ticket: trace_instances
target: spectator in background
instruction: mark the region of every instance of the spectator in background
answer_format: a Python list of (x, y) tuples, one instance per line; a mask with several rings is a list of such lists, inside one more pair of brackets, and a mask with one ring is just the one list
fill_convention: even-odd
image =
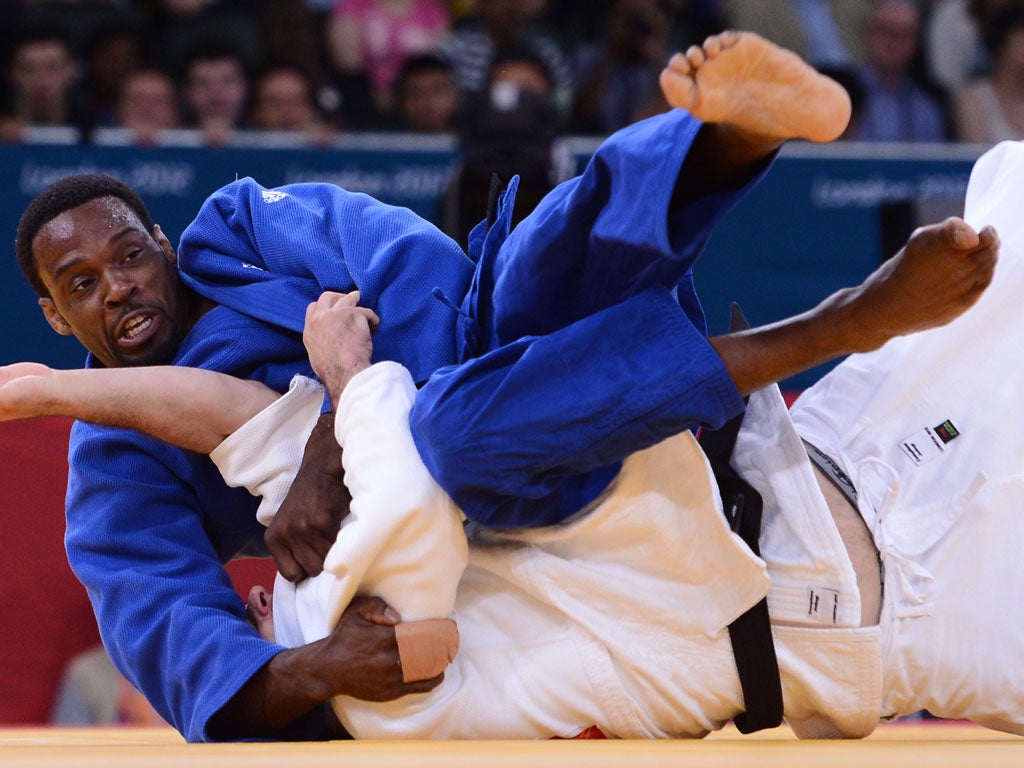
[(981, 39), (980, 29), (976, 19), (970, 11), (971, 0), (934, 0), (924, 24), (923, 48), (924, 62), (930, 77), (940, 86), (951, 92), (965, 84), (968, 80), (982, 72), (987, 66), (987, 59)]
[(228, 43), (247, 70), (253, 71), (262, 65), (265, 55), (262, 24), (262, 14), (266, 4), (275, 0), (148, 0), (152, 10), (151, 28), (155, 37), (154, 50), (159, 57), (157, 63), (169, 71), (180, 71), (187, 62), (192, 51), (201, 46)]
[(311, 143), (321, 145), (331, 140), (331, 131), (323, 120), (316, 103), (313, 83), (306, 73), (297, 67), (285, 64), (271, 65), (259, 76), (253, 89), (253, 100), (249, 124), (255, 130), (301, 133)]
[(924, 59), (928, 74), (933, 82), (952, 93), (973, 79), (988, 74), (993, 64), (983, 32), (1000, 13), (1012, 6), (1021, 6), (1021, 0), (935, 0), (925, 22)]
[(402, 66), (395, 83), (393, 100), (395, 105), (396, 127), (400, 130), (421, 133), (442, 133), (454, 130), (454, 121), (460, 98), (460, 92), (454, 80), (451, 68), (445, 60), (435, 54), (422, 54), (408, 59)]
[(1005, 140), (1018, 140), (1024, 138), (1024, 8), (1013, 5), (991, 19), (985, 31), (985, 40), (993, 65), (990, 75), (974, 80), (957, 91), (954, 97), (954, 114), (957, 138), (962, 141), (992, 144)]
[(335, 0), (269, 0), (262, 15), (262, 34), (265, 52), (265, 61), (296, 66), (311, 80), (319, 109), (329, 122), (334, 122), (339, 105), (339, 98), (331, 83), (326, 55), (325, 24), (326, 15)]
[(685, 51), (690, 45), (701, 45), (709, 36), (719, 33), (727, 28), (722, 9), (722, 0), (662, 0), (662, 4), (672, 22), (672, 28), (669, 38), (669, 49), (673, 51)]
[(549, 103), (554, 98), (555, 85), (552, 74), (544, 60), (528, 48), (522, 49), (507, 49), (499, 53), (493, 63), (487, 85), (492, 96), (503, 91), (528, 92)]
[(74, 126), (86, 133), (91, 127), (91, 121), (76, 87), (79, 77), (79, 70), (66, 34), (59, 27), (41, 26), (25, 29), (15, 42), (10, 53), (7, 74), (9, 89), (9, 102), (0, 118), (0, 137), (7, 141), (22, 141), (25, 126)]
[(76, 655), (69, 663), (63, 675), (50, 717), (51, 725), (129, 725), (147, 727), (168, 726), (147, 701), (116, 669), (102, 645), (93, 648)]
[(100, 29), (90, 41), (87, 47), (87, 94), (95, 125), (110, 126), (115, 124), (119, 96), (125, 79), (129, 73), (142, 67), (144, 63), (144, 47), (141, 35), (135, 27), (125, 22)]
[(921, 12), (914, 0), (873, 0), (863, 28), (865, 62), (858, 72), (865, 96), (864, 109), (857, 132), (853, 138), (863, 141), (918, 142), (942, 142), (948, 139), (949, 134), (946, 116), (941, 102), (911, 76), (911, 67), (919, 48), (921, 29)]
[(570, 51), (585, 43), (599, 40), (604, 32), (606, 20), (615, 0), (558, 0), (557, 2), (547, 3), (541, 19), (546, 29), (556, 36), (563, 50)]
[(22, 9), (22, 22), (32, 26), (56, 26), (62, 29), (66, 35), (70, 46), (76, 56), (87, 54), (91, 43), (102, 31), (130, 24), (140, 24), (143, 20), (145, 2), (131, 2), (127, 0), (2, 0), (1, 5), (20, 5)]
[(132, 132), (136, 143), (143, 145), (151, 145), (157, 142), (161, 132), (181, 127), (181, 117), (175, 83), (169, 75), (157, 68), (145, 67), (129, 73), (122, 83), (116, 111), (116, 125)]
[[(14, 2), (0, 2), (0, 51), (5, 52), (12, 51), (17, 37), (17, 32), (20, 28), (22, 20), (22, 4)], [(8, 85), (5, 77), (0, 79), (0, 104), (7, 104), (7, 91)], [(0, 54), (0, 58), (6, 66), (8, 54)]]
[(410, 56), (435, 50), (451, 25), (447, 5), (441, 0), (337, 0), (328, 22), (327, 31), (328, 50), (334, 67), (343, 75), (352, 76), (365, 75), (369, 82), (374, 105), (381, 115), (390, 111), (392, 90), (402, 64)]
[(477, 12), (476, 23), (455, 31), (446, 39), (442, 52), (452, 64), (456, 82), (464, 92), (480, 94), (486, 91), (490, 72), (494, 63), (503, 51), (511, 49), (529, 50), (544, 63), (554, 84), (554, 100), (560, 111), (567, 115), (571, 106), (572, 91), (571, 70), (565, 55), (553, 40), (536, 32), (533, 25), (539, 9), (519, 0), (476, 0)]
[(244, 127), (249, 95), (249, 85), (248, 76), (241, 56), (229, 46), (210, 43), (198, 46), (187, 58), (184, 70), (183, 97), (186, 115), (186, 125), (200, 129), (205, 135), (207, 143), (213, 146), (221, 146), (229, 140), (234, 131)]
[(554, 101), (554, 79), (544, 62), (529, 48), (508, 48), (498, 55), (488, 76), (487, 89), (482, 93), (468, 95), (461, 105), (457, 119), (461, 153), (461, 161), (443, 198), (440, 209), (440, 228), (465, 247), (472, 228), (486, 216), (493, 176), (506, 184), (515, 174), (520, 177), (512, 219), (513, 226), (527, 216), (558, 179), (558, 164), (553, 153), (554, 141), (560, 131), (560, 116)]
[(861, 0), (723, 0), (722, 9), (727, 25), (732, 28), (753, 31), (798, 54), (805, 60), (817, 67), (848, 67), (862, 60), (861, 30), (869, 1)]
[(584, 44), (574, 56), (574, 79), (573, 130), (582, 133), (609, 134), (654, 111), (663, 111), (669, 109), (659, 89), (659, 75), (668, 55), (668, 44), (671, 22), (665, 3), (660, 0), (616, 0), (607, 19), (603, 41)]

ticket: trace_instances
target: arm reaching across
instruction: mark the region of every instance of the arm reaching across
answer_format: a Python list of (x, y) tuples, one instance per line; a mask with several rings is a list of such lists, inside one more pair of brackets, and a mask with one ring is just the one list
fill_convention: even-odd
[(709, 342), (722, 359), (737, 388), (743, 395), (845, 354), (873, 351), (892, 338), (945, 325), (973, 306), (993, 278), (1000, 241), (994, 229), (987, 227), (977, 233), (960, 218), (951, 218), (940, 224), (917, 229), (903, 249), (868, 277), (860, 286), (839, 291), (810, 311), (780, 322), (734, 334), (712, 337)]
[[(290, 581), (297, 582), (321, 573), (328, 551), (334, 542), (342, 520), (348, 515), (351, 497), (345, 484), (341, 450), (334, 435), (334, 413), (321, 415), (307, 443), (299, 470), (289, 490), (268, 527), (265, 542), (282, 575)], [(361, 294), (356, 291), (346, 294), (326, 292), (307, 307), (303, 339), (309, 351), (313, 367), (327, 388), (334, 406), (346, 384), (356, 373), (369, 367), (373, 348), (370, 332), (380, 324), (377, 315), (371, 310), (357, 306)]]
[(303, 340), (309, 354), (311, 365), (324, 384), (335, 407), (345, 386), (356, 374), (370, 366), (372, 355), (371, 333), (380, 323), (378, 316), (370, 309), (358, 306), (360, 295), (359, 290), (344, 294), (326, 292), (315, 302), (310, 304), (307, 309)]
[(324, 639), (277, 654), (242, 687), (232, 700), (215, 715), (208, 729), (216, 739), (232, 739), (283, 727), (310, 710), (335, 696), (344, 695), (369, 701), (387, 701), (413, 693), (421, 693), (431, 690), (441, 682), (443, 675), (426, 680), (406, 682), (403, 677), (395, 631), (400, 621), (398, 614), (379, 598), (356, 598), (346, 610), (335, 628)]
[(58, 370), (34, 363), (20, 363), (0, 368), (0, 420), (53, 416), (66, 416), (89, 422), (134, 429), (179, 447), (208, 454), (230, 433), (277, 398), (277, 393), (259, 382), (244, 380), (209, 370), (171, 366), (102, 369)]
[(344, 481), (345, 476), (341, 450), (334, 435), (334, 412), (322, 413), (307, 440), (299, 468), (285, 497), (267, 527), (265, 543), (282, 576), (295, 583), (314, 576), (322, 572), (324, 560), (337, 535), (341, 521), (348, 515), (351, 497)]
[[(61, 415), (135, 429), (191, 450), (209, 452), (243, 423), (275, 401), (279, 395), (261, 384), (195, 368), (163, 367), (59, 371), (32, 362), (0, 367), (0, 419)], [(402, 664), (396, 628), (402, 618), (380, 598), (355, 598), (325, 639), (276, 654), (220, 709), (207, 726), (211, 738), (230, 739), (278, 731), (338, 694), (376, 702), (432, 690), (443, 678), (442, 673), (425, 679), (411, 678)], [(336, 441), (333, 452), (341, 456)]]

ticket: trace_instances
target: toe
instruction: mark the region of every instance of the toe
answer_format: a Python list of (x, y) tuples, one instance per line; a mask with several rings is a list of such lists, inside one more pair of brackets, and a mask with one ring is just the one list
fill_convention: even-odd
[(688, 57), (689, 52), (685, 53), (678, 52), (671, 57), (666, 68), (681, 75), (689, 75), (693, 69)]
[(741, 33), (734, 30), (726, 30), (715, 36), (718, 40), (720, 45), (723, 50), (735, 46), (739, 41), (741, 37)]
[(708, 58), (714, 58), (720, 54), (723, 48), (721, 35), (713, 35), (706, 39), (703, 45), (703, 50)]

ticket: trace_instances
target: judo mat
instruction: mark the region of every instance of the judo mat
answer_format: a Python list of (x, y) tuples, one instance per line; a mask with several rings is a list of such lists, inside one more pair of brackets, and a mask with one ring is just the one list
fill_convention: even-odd
[(580, 768), (693, 767), (821, 768), (884, 768), (889, 765), (901, 768), (1018, 768), (1024, 764), (1024, 738), (990, 731), (969, 724), (916, 722), (880, 726), (870, 738), (860, 741), (798, 741), (786, 727), (744, 737), (730, 727), (703, 740), (661, 741), (534, 741), (400, 742), (260, 743), (188, 745), (171, 729), (107, 728), (0, 728), (0, 768), (18, 767), (151, 768), (281, 768), (285, 766), (355, 768), (361, 766), (435, 768), (576, 767)]

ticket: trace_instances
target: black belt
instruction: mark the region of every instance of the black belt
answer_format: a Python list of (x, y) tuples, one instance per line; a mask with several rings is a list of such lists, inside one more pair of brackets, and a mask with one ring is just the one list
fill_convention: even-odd
[[(728, 626), (746, 711), (734, 718), (737, 729), (744, 734), (779, 726), (783, 717), (783, 704), (781, 682), (767, 606), (767, 598), (763, 598)], [(763, 504), (760, 494), (735, 471), (730, 461), (743, 417), (742, 413), (717, 430), (702, 430), (699, 442), (711, 465), (719, 488), (725, 516), (732, 530), (739, 535), (755, 555), (760, 556), (759, 543)], [(731, 327), (733, 332), (750, 326), (734, 303)]]
[(831, 483), (846, 499), (854, 509), (858, 509), (858, 495), (855, 485), (840, 467), (838, 463), (828, 455), (812, 444), (803, 439), (804, 445), (809, 459), (825, 476)]

